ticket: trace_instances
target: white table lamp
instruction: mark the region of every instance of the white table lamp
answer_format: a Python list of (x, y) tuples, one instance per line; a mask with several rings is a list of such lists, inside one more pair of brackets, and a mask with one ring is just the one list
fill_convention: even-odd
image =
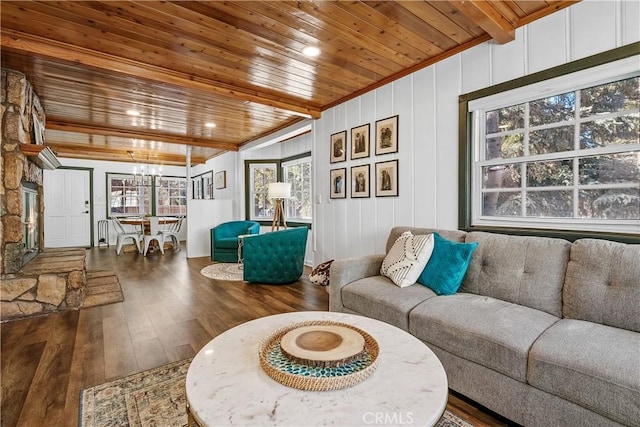
[(274, 229), (279, 230), (280, 224), (280, 219), (281, 217), (285, 229), (287, 228), (283, 205), (283, 200), (291, 197), (291, 183), (275, 182), (268, 185), (268, 197), (271, 199), (275, 199), (275, 206), (274, 217), (271, 230), (274, 231)]

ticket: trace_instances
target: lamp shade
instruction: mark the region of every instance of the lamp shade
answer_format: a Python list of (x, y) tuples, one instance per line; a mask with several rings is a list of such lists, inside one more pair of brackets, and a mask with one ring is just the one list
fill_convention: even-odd
[(291, 192), (291, 183), (276, 182), (274, 183), (269, 183), (268, 188), (268, 198), (273, 199), (286, 199), (290, 198)]

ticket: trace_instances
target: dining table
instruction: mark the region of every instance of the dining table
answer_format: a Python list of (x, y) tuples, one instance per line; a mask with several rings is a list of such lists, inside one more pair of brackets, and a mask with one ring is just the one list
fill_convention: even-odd
[[(150, 234), (150, 217), (128, 217), (124, 218), (120, 218), (120, 223), (124, 225), (131, 225), (140, 227), (141, 225), (144, 234)], [(174, 224), (178, 222), (178, 217), (159, 217), (159, 223), (162, 227), (168, 224)], [(136, 244), (130, 244), (132, 245), (123, 246), (123, 252), (130, 252), (137, 251)], [(151, 253), (157, 246), (155, 240), (152, 244)], [(165, 249), (168, 244), (170, 248), (174, 245), (170, 242), (165, 242)]]

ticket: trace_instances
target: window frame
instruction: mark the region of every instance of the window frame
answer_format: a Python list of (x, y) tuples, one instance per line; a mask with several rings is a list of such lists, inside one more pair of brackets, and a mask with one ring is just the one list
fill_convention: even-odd
[[(283, 182), (288, 182), (287, 169), (289, 167), (305, 163), (309, 163), (310, 168), (309, 183), (309, 199), (311, 206), (313, 203), (312, 199), (313, 191), (313, 183), (312, 160), (311, 152), (307, 153), (304, 153), (300, 155), (287, 158), (281, 160), (281, 173)], [(312, 216), (307, 219), (302, 217), (292, 217), (286, 216), (287, 220), (293, 224), (300, 224), (311, 225), (313, 217)], [(287, 213), (289, 200), (285, 200), (284, 209)]]
[(185, 183), (184, 192), (184, 196), (175, 196), (173, 197), (169, 196), (169, 200), (174, 199), (183, 199), (185, 204), (177, 205), (182, 207), (183, 212), (176, 214), (165, 214), (160, 216), (172, 217), (186, 215), (187, 211), (187, 200), (188, 188), (187, 184), (186, 177), (178, 176), (162, 176), (154, 177), (153, 183), (154, 189), (154, 199), (153, 208), (154, 214), (157, 214), (159, 207), (159, 192), (162, 187), (158, 182), (164, 179), (171, 180), (181, 180)]
[[(276, 164), (276, 181), (282, 182), (283, 178), (283, 169), (282, 164), (307, 157), (312, 158), (312, 153), (311, 151), (280, 159), (249, 159), (245, 160), (245, 215), (245, 219), (258, 222), (262, 226), (268, 226), (272, 224), (273, 218), (267, 220), (263, 219), (252, 219), (251, 215), (252, 209), (251, 201), (253, 193), (251, 187), (251, 169), (253, 165)], [(287, 217), (287, 225), (293, 227), (299, 227), (304, 226), (310, 228), (311, 230), (313, 218), (308, 221), (290, 221)], [(311, 185), (313, 185), (313, 175), (311, 178)]]
[[(147, 215), (156, 216), (158, 211), (157, 200), (157, 195), (159, 187), (157, 183), (157, 179), (162, 178), (173, 178), (186, 179), (186, 177), (178, 176), (147, 176), (151, 181), (149, 188), (150, 195), (149, 199), (150, 201), (149, 212), (141, 213), (129, 213), (111, 214), (111, 202), (112, 198), (111, 191), (112, 178), (122, 177), (124, 179), (134, 179), (135, 175), (131, 173), (117, 172), (105, 172), (106, 182), (106, 193), (107, 197), (106, 204), (106, 218), (109, 218), (113, 216), (123, 217), (132, 216), (142, 216)], [(178, 215), (161, 215), (167, 217), (180, 216)], [(185, 216), (186, 214), (186, 203), (185, 205)], [(186, 202), (186, 195), (185, 197), (185, 204)]]
[[(458, 228), (467, 231), (484, 231), (514, 234), (544, 236), (564, 238), (572, 241), (579, 238), (604, 238), (623, 242), (640, 243), (640, 233), (612, 231), (594, 231), (583, 229), (554, 229), (531, 226), (521, 227), (514, 221), (507, 225), (473, 224), (473, 178), (478, 169), (474, 168), (474, 158), (478, 155), (473, 136), (477, 128), (474, 124), (474, 116), (470, 106), (475, 102), (481, 105), (490, 103), (491, 99), (499, 98), (503, 94), (507, 94), (501, 101), (508, 106), (522, 102), (522, 90), (518, 98), (512, 99), (516, 90), (521, 88), (553, 79), (574, 79), (569, 74), (594, 68), (638, 55), (640, 51), (640, 43), (634, 43), (616, 49), (565, 64), (556, 67), (463, 95), (459, 96), (459, 156), (458, 181), (459, 185), (458, 206)], [(587, 83), (591, 86), (600, 84), (598, 77), (584, 72)], [(521, 221), (532, 223), (533, 218), (522, 218)], [(574, 81), (575, 86), (580, 86), (581, 81)], [(562, 93), (563, 89), (558, 89), (555, 93)]]

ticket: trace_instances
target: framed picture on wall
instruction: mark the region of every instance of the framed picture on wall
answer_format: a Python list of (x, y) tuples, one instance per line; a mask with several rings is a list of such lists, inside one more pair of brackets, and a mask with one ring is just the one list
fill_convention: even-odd
[(222, 172), (217, 172), (215, 175), (215, 188), (218, 189), (222, 189), (226, 188), (226, 171), (220, 171)]
[(347, 168), (341, 168), (339, 169), (334, 169), (330, 171), (330, 198), (335, 199), (346, 198), (346, 174)]
[(379, 155), (398, 152), (398, 115), (377, 121), (376, 122), (376, 139), (375, 154)]
[(360, 126), (351, 129), (351, 159), (365, 158), (370, 156), (370, 124)]
[(335, 163), (339, 162), (346, 161), (347, 132), (346, 130), (331, 135), (330, 144), (330, 163)]
[(379, 162), (375, 164), (376, 186), (376, 197), (389, 197), (398, 196), (399, 192), (398, 173), (398, 160), (391, 160), (393, 161)]
[(202, 181), (201, 176), (196, 176), (198, 177), (194, 177), (191, 179), (192, 187), (192, 198), (195, 199), (202, 199), (203, 192), (202, 189)]
[(211, 172), (204, 173), (202, 176), (202, 188), (203, 194), (202, 198), (205, 199), (213, 199), (213, 171), (209, 171)]
[(351, 198), (366, 198), (370, 197), (370, 166), (368, 163), (367, 165), (355, 166), (351, 168)]

